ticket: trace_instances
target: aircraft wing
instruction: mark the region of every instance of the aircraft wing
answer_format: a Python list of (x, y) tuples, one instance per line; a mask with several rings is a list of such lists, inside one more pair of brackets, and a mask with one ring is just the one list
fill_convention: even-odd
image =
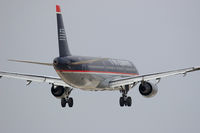
[(9, 78), (13, 78), (25, 80), (27, 81), (27, 85), (31, 83), (32, 81), (37, 82), (46, 83), (53, 84), (57, 86), (71, 87), (64, 82), (64, 81), (59, 78), (53, 77), (42, 76), (36, 75), (21, 74), (17, 73), (3, 72), (0, 71), (0, 78), (3, 77)]
[(200, 67), (192, 67), (190, 68), (182, 69), (170, 71), (157, 73), (150, 74), (137, 76), (131, 77), (122, 78), (113, 80), (109, 82), (109, 86), (113, 88), (116, 87), (122, 86), (135, 83), (144, 81), (155, 80), (153, 79), (158, 80), (162, 79), (161, 78), (175, 75), (182, 74), (186, 75), (188, 72), (192, 72), (200, 70)]

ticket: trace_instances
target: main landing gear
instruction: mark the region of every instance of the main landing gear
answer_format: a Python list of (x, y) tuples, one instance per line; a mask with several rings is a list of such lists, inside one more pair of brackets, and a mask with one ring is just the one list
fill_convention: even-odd
[(129, 85), (125, 85), (125, 88), (121, 88), (123, 89), (119, 91), (122, 93), (122, 97), (120, 97), (119, 102), (119, 103), (121, 107), (126, 106), (130, 107), (132, 105), (132, 101), (131, 97), (127, 96), (127, 94), (129, 90)]
[(67, 98), (62, 98), (61, 101), (61, 105), (63, 108), (66, 107), (66, 103), (67, 105), (67, 102), (69, 107), (73, 107), (73, 98), (71, 97)]
[(71, 94), (72, 89), (71, 88), (67, 88), (66, 87), (64, 96), (65, 97), (61, 98), (61, 105), (63, 108), (67, 106), (66, 105), (67, 103), (70, 108), (73, 107), (73, 102), (74, 104), (73, 99), (74, 98), (68, 96)]
[(60, 86), (56, 86), (52, 85), (51, 91), (53, 95), (57, 98), (61, 99), (61, 105), (63, 108), (66, 107), (67, 102), (69, 107), (73, 107), (73, 98), (68, 96), (70, 95), (73, 88), (66, 87)]

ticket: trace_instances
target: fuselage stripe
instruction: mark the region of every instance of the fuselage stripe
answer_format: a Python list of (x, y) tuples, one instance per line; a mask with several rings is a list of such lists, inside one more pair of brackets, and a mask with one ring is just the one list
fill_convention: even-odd
[(82, 70), (57, 70), (55, 71), (62, 72), (71, 72), (84, 73), (96, 73), (109, 74), (116, 74), (129, 75), (139, 75), (136, 73), (129, 73), (115, 72), (101, 71), (94, 71), (84, 70), (86, 71)]

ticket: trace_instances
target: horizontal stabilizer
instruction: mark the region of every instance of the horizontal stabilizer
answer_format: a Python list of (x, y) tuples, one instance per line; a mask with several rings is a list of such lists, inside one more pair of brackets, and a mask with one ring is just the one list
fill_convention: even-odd
[(36, 62), (31, 61), (17, 60), (9, 59), (8, 61), (16, 62), (25, 63), (36, 64), (49, 66), (53, 66), (53, 64), (52, 63), (48, 63)]

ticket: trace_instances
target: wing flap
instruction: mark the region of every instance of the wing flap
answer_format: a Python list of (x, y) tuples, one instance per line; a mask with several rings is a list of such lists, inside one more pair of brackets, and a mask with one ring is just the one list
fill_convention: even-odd
[(59, 78), (52, 77), (42, 76), (36, 75), (22, 74), (16, 73), (4, 72), (0, 72), (0, 77), (13, 78), (20, 79), (28, 81), (32, 81), (36, 82), (45, 83), (53, 84), (58, 86), (71, 87), (68, 85), (63, 81)]
[(129, 84), (132, 84), (138, 82), (147, 81), (151, 80), (158, 79), (165, 77), (181, 74), (187, 74), (188, 72), (192, 72), (200, 70), (200, 67), (192, 67), (190, 68), (182, 69), (170, 71), (164, 72), (156, 73), (145, 75), (136, 76), (132, 77), (117, 79), (118, 80), (113, 80), (109, 82), (109, 86), (113, 88), (115, 87), (122, 86)]

